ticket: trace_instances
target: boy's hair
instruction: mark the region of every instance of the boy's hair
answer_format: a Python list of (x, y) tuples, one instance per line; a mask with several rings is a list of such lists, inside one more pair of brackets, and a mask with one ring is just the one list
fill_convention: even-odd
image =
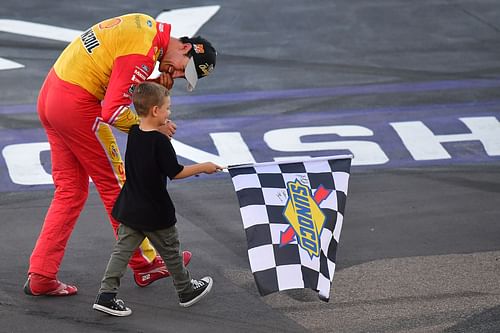
[(134, 88), (133, 97), (133, 101), (134, 107), (138, 115), (143, 117), (148, 115), (149, 111), (152, 107), (162, 105), (166, 96), (170, 96), (169, 90), (163, 86), (154, 82), (142, 82)]

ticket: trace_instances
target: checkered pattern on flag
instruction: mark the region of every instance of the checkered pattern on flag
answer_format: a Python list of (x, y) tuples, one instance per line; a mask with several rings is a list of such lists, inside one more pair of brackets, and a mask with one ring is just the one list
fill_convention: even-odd
[(319, 292), (319, 298), (328, 302), (335, 269), (336, 252), (342, 225), (346, 201), (352, 155), (346, 155), (295, 161), (260, 163), (228, 167), (236, 192), (248, 245), (248, 254), (251, 268), (260, 294), (265, 295), (282, 290), (302, 288), (309, 288)]

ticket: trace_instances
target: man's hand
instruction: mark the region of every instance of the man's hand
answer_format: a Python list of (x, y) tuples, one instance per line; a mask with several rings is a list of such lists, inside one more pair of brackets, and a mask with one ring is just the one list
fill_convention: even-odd
[(166, 124), (162, 125), (159, 129), (159, 131), (165, 135), (170, 139), (172, 138), (176, 131), (176, 125), (173, 121), (169, 120), (167, 120)]
[(163, 86), (169, 90), (173, 87), (174, 81), (170, 73), (162, 72), (161, 72), (159, 77), (154, 80), (157, 84), (158, 83)]

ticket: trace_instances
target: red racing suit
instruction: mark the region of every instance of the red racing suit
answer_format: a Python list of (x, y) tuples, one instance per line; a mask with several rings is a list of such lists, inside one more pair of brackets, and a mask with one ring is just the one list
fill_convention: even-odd
[[(142, 14), (130, 14), (103, 21), (93, 26), (70, 43), (62, 53), (49, 73), (41, 89), (38, 100), (38, 114), (47, 134), (51, 150), (52, 174), (55, 187), (54, 197), (49, 208), (40, 234), (30, 259), (29, 272), (55, 279), (63, 257), (67, 243), (88, 196), (89, 176), (95, 184), (116, 234), (118, 223), (111, 216), (111, 210), (125, 180), (124, 165), (110, 125), (126, 133), (132, 125), (138, 123), (138, 117), (129, 107), (134, 86), (150, 77), (157, 60), (166, 52), (170, 39), (170, 24), (157, 22), (149, 16)], [(146, 239), (134, 254), (129, 264), (133, 270), (139, 270), (150, 264), (156, 256), (156, 252)]]

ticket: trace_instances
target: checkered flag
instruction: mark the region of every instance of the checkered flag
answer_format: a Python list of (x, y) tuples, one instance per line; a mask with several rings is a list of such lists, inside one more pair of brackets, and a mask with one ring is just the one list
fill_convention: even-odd
[(230, 166), (229, 170), (237, 196), (247, 240), (250, 265), (259, 291), (262, 296), (278, 291), (299, 288), (310, 288), (319, 292), (319, 298), (324, 301), (329, 301), (330, 289), (334, 274), (336, 253), (342, 225), (347, 195), (348, 184), (352, 155), (317, 158), (296, 162), (273, 162), (234, 166)]

